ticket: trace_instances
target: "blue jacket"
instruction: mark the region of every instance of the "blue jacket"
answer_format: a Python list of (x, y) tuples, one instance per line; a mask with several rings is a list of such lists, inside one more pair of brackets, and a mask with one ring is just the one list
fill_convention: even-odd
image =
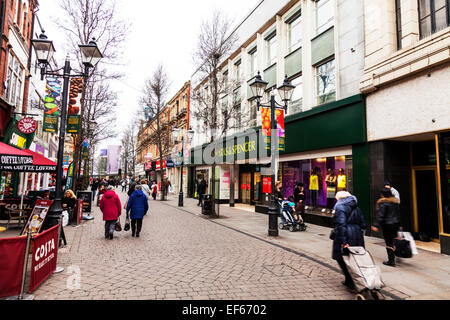
[(132, 194), (128, 200), (127, 205), (127, 213), (131, 211), (130, 219), (142, 219), (145, 214), (147, 213), (148, 209), (148, 200), (142, 190), (137, 190), (132, 193)]
[(367, 227), (364, 217), (361, 211), (357, 206), (357, 197), (351, 196), (338, 201), (335, 206), (335, 214), (333, 219), (335, 224), (335, 238), (333, 241), (333, 245), (332, 258), (336, 260), (342, 255), (341, 245), (347, 243), (351, 246), (360, 246), (365, 247), (363, 230)]

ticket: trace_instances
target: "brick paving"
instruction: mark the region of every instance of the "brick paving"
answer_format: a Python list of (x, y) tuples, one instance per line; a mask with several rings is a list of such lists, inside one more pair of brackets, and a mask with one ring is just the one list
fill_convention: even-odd
[[(146, 299), (184, 300), (211, 299), (220, 300), (297, 299), (306, 300), (353, 299), (354, 295), (340, 284), (344, 277), (334, 268), (286, 249), (281, 246), (276, 246), (257, 238), (176, 208), (174, 201), (163, 202), (150, 200), (150, 212), (144, 219), (141, 238), (133, 238), (130, 231), (116, 233), (113, 240), (104, 239), (104, 225), (99, 208), (94, 206), (93, 214), (95, 220), (85, 221), (78, 227), (69, 226), (65, 228), (68, 245), (59, 251), (58, 265), (66, 268), (62, 273), (54, 274), (33, 293), (36, 300), (104, 300)], [(124, 203), (127, 195), (118, 191)], [(77, 271), (80, 276), (77, 283)]]

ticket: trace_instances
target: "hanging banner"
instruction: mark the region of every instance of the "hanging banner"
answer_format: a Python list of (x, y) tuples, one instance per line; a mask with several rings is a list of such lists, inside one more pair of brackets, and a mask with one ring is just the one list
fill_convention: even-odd
[(30, 276), (30, 284), (28, 293), (31, 293), (56, 270), (57, 258), (57, 251), (58, 231), (59, 225), (57, 225), (34, 237), (33, 238), (33, 243), (32, 260)]
[(67, 133), (78, 134), (80, 129), (80, 117), (81, 101), (83, 86), (83, 78), (72, 78), (70, 82), (69, 101), (67, 121)]
[(68, 170), (67, 171), (67, 178), (66, 182), (65, 191), (70, 190), (72, 186), (73, 176), (73, 161), (72, 161), (69, 166)]
[(271, 113), (270, 108), (264, 108), (264, 106), (261, 110), (262, 124), (262, 136), (264, 140), (264, 142), (266, 146), (266, 150), (270, 150), (271, 148)]
[(285, 132), (284, 113), (284, 109), (277, 109), (276, 112), (277, 125), (278, 133), (279, 147), (279, 151), (285, 151)]
[(61, 82), (55, 78), (48, 77), (46, 87), (46, 95), (44, 99), (44, 105), (45, 109), (44, 113), (43, 130), (45, 132), (51, 132), (56, 133), (58, 130), (59, 108), (60, 104), (61, 86)]
[(17, 237), (13, 238), (8, 238), (0, 239), (0, 251), (1, 255), (0, 264), (0, 298), (17, 295), (21, 292), (23, 267), (27, 241), (26, 237)]

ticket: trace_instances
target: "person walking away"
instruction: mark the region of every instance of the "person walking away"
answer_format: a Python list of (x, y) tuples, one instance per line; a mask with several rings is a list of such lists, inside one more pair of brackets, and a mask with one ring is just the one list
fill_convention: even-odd
[(74, 216), (73, 216), (77, 198), (72, 190), (70, 190), (70, 189), (66, 191), (62, 200), (62, 208), (67, 210), (68, 212), (69, 218), (69, 222), (70, 224), (73, 220)]
[(91, 185), (92, 197), (92, 201), (95, 201), (95, 199), (99, 185), (99, 183), (98, 179), (97, 179), (93, 180), (93, 181)]
[(297, 214), (297, 221), (298, 219), (298, 214), (302, 217), (305, 212), (305, 199), (306, 199), (304, 186), (303, 183), (297, 182), (296, 188), (294, 190), (294, 194), (295, 210)]
[(376, 214), (374, 224), (371, 229), (375, 232), (378, 232), (380, 227), (381, 227), (385, 241), (388, 260), (383, 262), (384, 265), (395, 267), (394, 239), (397, 237), (400, 225), (400, 211), (399, 200), (393, 196), (391, 190), (384, 187), (381, 191), (381, 198), (377, 201), (376, 208)]
[(119, 197), (115, 192), (113, 186), (109, 186), (100, 201), (100, 208), (103, 214), (103, 219), (105, 222), (105, 238), (113, 239), (113, 235), (115, 228), (116, 223), (119, 218), (121, 214), (121, 203)]
[(198, 198), (199, 202), (198, 202), (197, 206), (202, 206), (203, 197), (206, 192), (207, 186), (207, 184), (204, 178), (202, 176), (202, 178), (198, 185), (198, 191), (197, 189)]
[(122, 192), (126, 192), (126, 180), (122, 180), (121, 184), (122, 186)]
[(282, 188), (282, 183), (281, 181), (277, 181), (275, 186), (276, 188), (274, 196), (277, 204), (280, 217), (283, 224), (287, 223), (282, 213), (282, 206), (280, 202), (284, 200), (284, 198), (281, 190)]
[(398, 191), (393, 187), (389, 181), (385, 181), (384, 185), (384, 189), (385, 188), (390, 190), (392, 195), (398, 200), (398, 201), (400, 205), (400, 195)]
[(131, 211), (130, 220), (131, 218), (132, 237), (139, 237), (142, 227), (143, 218), (147, 213), (149, 207), (148, 204), (148, 200), (146, 196), (142, 190), (142, 185), (136, 185), (135, 190), (128, 200), (127, 205), (127, 217)]
[(144, 180), (141, 180), (141, 184), (142, 190), (148, 199), (150, 199), (151, 193), (152, 193), (150, 187), (148, 185), (148, 181), (146, 179), (142, 179)]
[(158, 191), (158, 187), (156, 182), (154, 179), (152, 186), (151, 185), (152, 195), (153, 199), (156, 200), (157, 193)]
[(335, 224), (334, 231), (334, 236), (332, 250), (332, 258), (337, 261), (345, 277), (345, 281), (342, 284), (352, 289), (356, 286), (354, 284), (347, 267), (343, 259), (343, 254), (348, 254), (348, 246), (356, 246), (365, 247), (363, 230), (367, 227), (365, 220), (360, 209), (357, 205), (357, 198), (346, 191), (341, 191), (336, 194), (337, 203), (334, 208), (335, 212), (333, 219)]
[(129, 189), (127, 193), (130, 198), (131, 196), (135, 190), (135, 188), (137, 184), (137, 182), (132, 182), (129, 187)]

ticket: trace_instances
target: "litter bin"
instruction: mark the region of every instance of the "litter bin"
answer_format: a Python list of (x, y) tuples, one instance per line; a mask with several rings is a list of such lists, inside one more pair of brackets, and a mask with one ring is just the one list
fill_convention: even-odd
[(207, 215), (213, 214), (212, 213), (212, 195), (203, 195), (202, 204), (202, 214)]

